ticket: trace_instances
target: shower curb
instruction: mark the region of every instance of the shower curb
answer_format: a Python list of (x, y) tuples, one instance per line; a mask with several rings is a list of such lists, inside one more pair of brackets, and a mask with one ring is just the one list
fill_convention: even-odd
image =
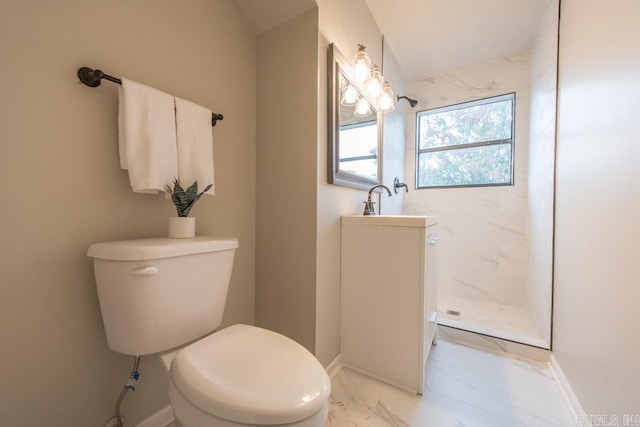
[(541, 362), (549, 362), (550, 351), (546, 349), (516, 342), (495, 337), (440, 324), (438, 326), (438, 335), (439, 339), (462, 344), (486, 350), (501, 353), (505, 353), (513, 356), (522, 357)]

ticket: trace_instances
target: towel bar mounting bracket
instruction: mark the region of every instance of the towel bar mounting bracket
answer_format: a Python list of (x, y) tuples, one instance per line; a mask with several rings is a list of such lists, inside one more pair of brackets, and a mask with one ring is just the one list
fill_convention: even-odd
[(121, 80), (117, 78), (107, 75), (99, 69), (95, 70), (91, 68), (87, 67), (82, 67), (78, 69), (77, 75), (81, 82), (90, 87), (97, 87), (101, 85), (101, 81), (103, 78), (116, 83), (121, 84)]

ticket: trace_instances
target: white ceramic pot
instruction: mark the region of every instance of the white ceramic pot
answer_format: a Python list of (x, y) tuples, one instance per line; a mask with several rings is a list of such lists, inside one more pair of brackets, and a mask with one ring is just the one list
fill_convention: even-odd
[(169, 217), (169, 225), (168, 238), (191, 238), (195, 237), (195, 226), (196, 222), (195, 217)]

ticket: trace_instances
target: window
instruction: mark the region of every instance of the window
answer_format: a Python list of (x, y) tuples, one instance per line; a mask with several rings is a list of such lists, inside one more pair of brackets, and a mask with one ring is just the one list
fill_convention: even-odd
[(513, 185), (513, 166), (515, 93), (505, 95), (419, 112), (417, 116), (417, 145), (416, 178), (417, 188), (477, 186)]

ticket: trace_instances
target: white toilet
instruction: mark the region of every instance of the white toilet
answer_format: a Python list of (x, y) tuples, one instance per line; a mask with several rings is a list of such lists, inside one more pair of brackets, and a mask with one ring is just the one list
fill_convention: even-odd
[(114, 351), (130, 355), (158, 354), (169, 371), (169, 399), (178, 425), (184, 427), (222, 427), (255, 426), (323, 427), (327, 418), (330, 381), (324, 369), (314, 356), (298, 343), (280, 334), (253, 326), (238, 324), (212, 333), (221, 323), (227, 295), (237, 240), (197, 237), (192, 239), (174, 239), (164, 238), (98, 243), (89, 247), (88, 256), (93, 258), (99, 300), (109, 347)]

